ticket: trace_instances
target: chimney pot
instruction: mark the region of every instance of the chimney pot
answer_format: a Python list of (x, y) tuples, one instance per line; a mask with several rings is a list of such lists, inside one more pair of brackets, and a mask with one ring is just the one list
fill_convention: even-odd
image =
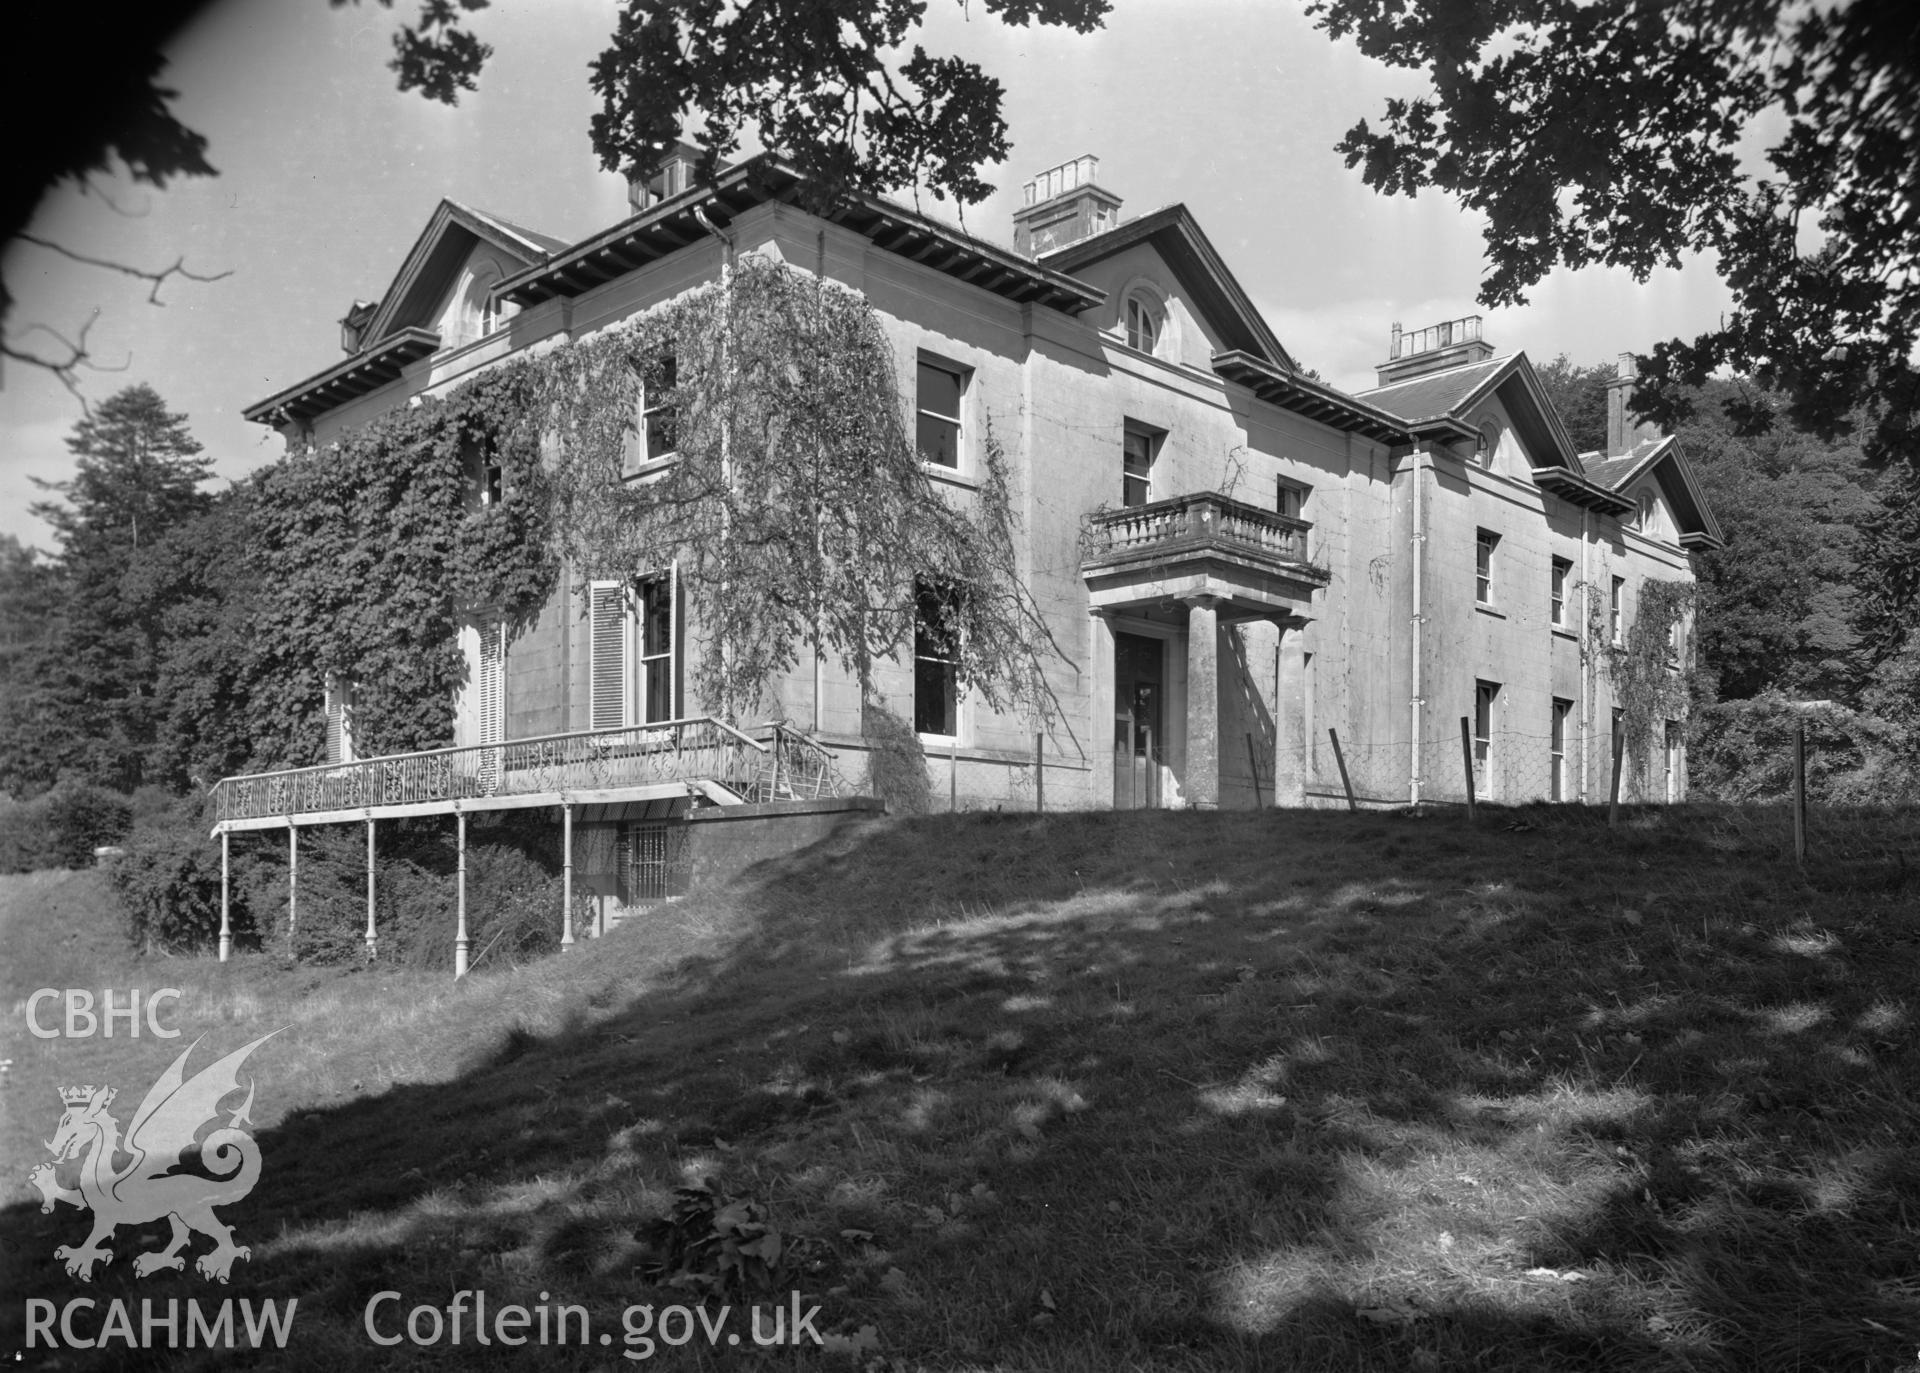
[(1476, 314), (1445, 321), (1413, 331), (1405, 331), (1397, 321), (1391, 327), (1389, 360), (1376, 366), (1379, 385), (1384, 387), (1423, 374), (1483, 361), (1492, 356), (1495, 349), (1482, 338), (1482, 317)]
[[(630, 173), (626, 176), (629, 207), (632, 213), (638, 214), (665, 200), (692, 188), (703, 152), (698, 146), (678, 141), (664, 156), (652, 175), (643, 180)], [(723, 170), (727, 164), (721, 162), (716, 165), (716, 172)]]
[(1122, 200), (1097, 185), (1098, 158), (1088, 154), (1045, 170), (1023, 185), (1023, 203), (1013, 214), (1014, 248), (1031, 259), (1071, 242), (1117, 227)]

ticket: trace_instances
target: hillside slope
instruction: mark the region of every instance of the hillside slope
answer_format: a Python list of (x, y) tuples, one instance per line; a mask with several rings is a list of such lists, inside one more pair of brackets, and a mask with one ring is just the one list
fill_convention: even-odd
[[(70, 1208), (45, 1217), (22, 1190), (5, 1209), (7, 1290), (45, 1298), (299, 1298), (296, 1332), (269, 1367), (399, 1366), (428, 1351), (370, 1342), (367, 1303), (387, 1291), (382, 1331), (466, 1288), (500, 1304), (578, 1303), (592, 1316), (593, 1342), (538, 1350), (433, 1346), (447, 1366), (625, 1367), (627, 1306), (691, 1301), (698, 1288), (649, 1285), (635, 1231), (697, 1178), (758, 1205), (786, 1242), (777, 1294), (798, 1289), (857, 1350), (784, 1352), (780, 1366), (1050, 1369), (1706, 1368), (1907, 1367), (1920, 1340), (1920, 1163), (1915, 1161), (1913, 990), (1920, 964), (1914, 815), (1856, 815), (1823, 830), (1805, 874), (1782, 852), (1783, 816), (1715, 809), (1633, 812), (1621, 832), (1579, 809), (1537, 807), (1465, 818), (1322, 814), (975, 815), (877, 823), (538, 965), (456, 986), (441, 975), (284, 970), (272, 960), (136, 960), (99, 950), (92, 985), (180, 986), (179, 1041), (13, 1041), (3, 1176), (44, 1159), (61, 1083), (115, 1081), (123, 1110), (197, 1033), (208, 1057), (286, 1025), (252, 1060), (264, 1171), (254, 1194), (221, 1213), (253, 1251), (224, 1290), (189, 1275), (131, 1276), (136, 1237), (82, 1290), (50, 1255), (83, 1235)], [(24, 912), (95, 878), (77, 874), (4, 907), (10, 1000), (56, 955), (20, 935)], [(772, 1354), (696, 1340), (650, 1354), (666, 1367), (761, 1366)], [(152, 1366), (116, 1346), (96, 1362)]]

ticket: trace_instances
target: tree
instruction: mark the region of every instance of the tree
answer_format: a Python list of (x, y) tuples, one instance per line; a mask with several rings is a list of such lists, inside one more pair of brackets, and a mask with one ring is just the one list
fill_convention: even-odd
[(29, 783), (50, 784), (61, 771), (76, 771), (99, 783), (130, 789), (144, 780), (146, 756), (153, 745), (157, 712), (154, 687), (167, 609), (165, 599), (141, 594), (154, 579), (151, 561), (164, 549), (167, 532), (205, 512), (211, 499), (198, 488), (212, 476), (211, 464), (187, 429), (185, 416), (169, 412), (160, 396), (145, 384), (122, 390), (77, 423), (67, 443), (76, 460), (75, 477), (60, 483), (36, 482), (65, 499), (35, 503), (31, 509), (52, 526), (61, 548), (54, 567), (62, 609), (58, 633), (26, 669), (32, 681), (13, 730), (4, 765), (8, 775)]
[[(183, 257), (165, 266), (144, 266), (87, 256), (26, 229), (44, 193), (68, 183), (114, 204), (93, 178), (118, 167), (135, 181), (161, 190), (177, 179), (216, 176), (205, 136), (181, 122), (172, 107), (178, 92), (163, 84), (162, 45), (207, 5), (207, 0), (143, 0), (116, 6), (29, 6), (10, 16), (10, 38), (19, 53), (85, 53), (85, 95), (51, 109), (42, 83), (15, 80), (4, 85), (5, 127), (32, 132), (11, 142), (4, 194), (0, 194), (0, 243), (25, 242), (80, 263), (151, 283), (151, 302), (172, 277), (210, 283), (228, 275), (190, 272)], [(458, 26), (458, 12), (484, 8), (488, 0), (422, 0), (419, 23), (403, 26), (394, 36), (399, 87), (453, 105), (460, 89), (473, 89), (473, 77), (491, 51)], [(87, 338), (90, 323), (69, 334), (44, 321), (0, 334), (0, 359), (49, 371), (78, 396), (78, 371), (93, 366)], [(12, 294), (0, 277), (0, 328), (11, 322)], [(351, 0), (329, 0), (337, 8)]]
[(1742, 699), (1775, 689), (1799, 696), (1853, 698), (1861, 679), (1857, 622), (1862, 596), (1862, 527), (1875, 516), (1874, 478), (1855, 443), (1824, 441), (1782, 422), (1763, 435), (1742, 435), (1726, 410), (1753, 394), (1729, 382), (1713, 382), (1692, 397), (1694, 417), (1679, 428), (1680, 438), (1727, 538), (1725, 549), (1701, 554), (1700, 656), (1721, 700)]
[[(608, 170), (650, 175), (694, 115), (702, 118), (708, 169), (740, 148), (748, 131), (797, 160), (822, 201), (850, 188), (879, 191), (917, 185), (972, 205), (991, 193), (976, 169), (1007, 154), (1000, 84), (972, 63), (915, 48), (894, 69), (882, 55), (901, 46), (920, 21), (925, 0), (784, 0), (736, 6), (717, 0), (623, 0), (617, 26), (589, 78), (602, 103), (589, 128), (593, 146)], [(94, 176), (118, 165), (138, 181), (161, 189), (179, 177), (215, 176), (205, 137), (176, 117), (158, 49), (205, 0), (145, 0), (102, 22), (96, 9), (38, 6), (15, 39), (21, 51), (86, 51), (89, 97), (49, 121), (33, 83), (12, 83), (9, 127), (34, 129), (34, 138), (18, 140), (0, 221), (0, 241), (27, 241), (53, 253), (152, 283), (154, 301), (168, 279), (219, 280), (187, 270), (183, 259), (159, 268), (89, 258), (24, 231), (42, 194), (60, 183), (90, 188)], [(475, 85), (491, 50), (463, 22), (490, 0), (419, 0), (416, 18), (394, 33), (391, 65), (399, 88), (450, 106)], [(40, 322), (0, 337), (0, 358), (51, 371), (78, 395), (78, 371), (91, 365), (86, 327), (72, 334)], [(984, 9), (1010, 23), (1061, 23), (1084, 33), (1097, 28), (1110, 0), (985, 0)], [(12, 297), (0, 279), (0, 327), (10, 322)], [(328, 0), (335, 9), (363, 0)]]
[[(91, 179), (117, 165), (136, 181), (162, 189), (177, 177), (214, 176), (204, 136), (181, 123), (170, 106), (177, 93), (163, 84), (160, 45), (199, 8), (202, 0), (143, 0), (104, 17), (92, 6), (31, 6), (10, 17), (16, 52), (85, 54), (85, 95), (50, 110), (45, 85), (31, 81), (5, 82), (6, 127), (32, 132), (12, 140), (5, 195), (0, 197), (0, 242), (24, 241), (83, 263), (152, 282), (154, 300), (169, 277), (216, 280), (187, 271), (182, 260), (163, 268), (145, 268), (86, 256), (24, 231), (45, 191), (67, 182), (102, 195)], [(0, 358), (51, 371), (73, 390), (77, 370), (90, 364), (85, 327), (71, 337), (44, 323), (0, 336)], [(12, 295), (0, 278), (0, 326), (10, 320)], [(51, 349), (34, 335), (51, 338)]]
[(155, 628), (150, 743), (142, 755), (142, 780), (177, 790), (248, 770), (253, 754), (252, 730), (257, 698), (279, 685), (260, 681), (258, 648), (262, 575), (253, 551), (257, 483), (220, 492), (204, 513), (176, 524), (142, 550), (121, 582), (131, 616)]
[(39, 791), (55, 774), (38, 755), (41, 742), (25, 725), (39, 691), (38, 674), (52, 658), (52, 651), (59, 638), (64, 605), (55, 568), (10, 535), (0, 535), (0, 790), (15, 793)]
[(1536, 374), (1579, 453), (1604, 452), (1607, 439), (1607, 386), (1617, 373), (1607, 365), (1577, 366), (1564, 352), (1536, 369)]
[[(1821, 439), (1861, 431), (1864, 453), (1912, 503), (1920, 498), (1920, 375), (1913, 363), (1920, 326), (1920, 217), (1913, 212), (1913, 187), (1920, 182), (1920, 30), (1908, 0), (1803, 6), (1780, 0), (1715, 0), (1680, 8), (1634, 0), (1318, 0), (1310, 7), (1333, 37), (1352, 37), (1367, 56), (1428, 74), (1431, 95), (1390, 101), (1380, 130), (1361, 120), (1338, 147), (1376, 190), (1409, 194), (1435, 186), (1485, 216), (1489, 272), (1479, 298), (1488, 306), (1517, 304), (1554, 266), (1624, 265), (1639, 279), (1694, 252), (1711, 255), (1736, 304), (1716, 330), (1658, 344), (1641, 364), (1636, 410), (1669, 428), (1689, 417), (1692, 389), (1724, 370), (1753, 379), (1753, 388), (1723, 404), (1736, 433), (1762, 434), (1780, 418)], [(1897, 521), (1883, 525), (1866, 556), (1875, 614), (1865, 623), (1874, 655), (1897, 652), (1920, 609), (1920, 531)], [(1742, 147), (1783, 128), (1756, 169)]]
[[(1485, 216), (1489, 273), (1479, 299), (1488, 306), (1516, 304), (1555, 266), (1623, 265), (1639, 278), (1690, 253), (1713, 253), (1738, 306), (1721, 327), (1687, 343), (1663, 343), (1643, 370), (1642, 413), (1668, 423), (1686, 414), (1684, 390), (1729, 368), (1786, 397), (1786, 413), (1800, 429), (1825, 437), (1850, 431), (1858, 405), (1874, 408), (1869, 454), (1881, 460), (1908, 449), (1920, 409), (1920, 376), (1909, 363), (1920, 322), (1920, 226), (1907, 201), (1920, 167), (1920, 31), (1905, 0), (1866, 0), (1847, 6), (1791, 6), (1780, 0), (1720, 0), (1678, 9), (1630, 0), (1505, 0), (1496, 4), (1315, 0), (1322, 27), (1389, 65), (1426, 71), (1431, 96), (1389, 101), (1382, 130), (1359, 122), (1338, 146), (1374, 189), (1395, 194), (1436, 186)], [(1741, 142), (1778, 122), (1785, 127), (1758, 171), (1742, 160)], [(1730, 417), (1751, 433), (1771, 424), (1774, 409), (1757, 398), (1732, 404)]]

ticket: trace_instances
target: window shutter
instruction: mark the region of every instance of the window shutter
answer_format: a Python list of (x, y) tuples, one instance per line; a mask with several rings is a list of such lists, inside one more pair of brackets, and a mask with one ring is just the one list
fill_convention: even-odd
[(504, 678), (505, 674), (504, 627), (498, 623), (479, 626), (479, 701), (478, 742), (484, 745), (502, 742), (504, 735)]
[(618, 728), (626, 723), (626, 631), (627, 613), (625, 588), (618, 582), (593, 582), (589, 589), (590, 644), (590, 729)]
[(324, 692), (325, 736), (326, 762), (335, 764), (354, 761), (353, 738), (353, 685), (330, 675), (325, 680)]

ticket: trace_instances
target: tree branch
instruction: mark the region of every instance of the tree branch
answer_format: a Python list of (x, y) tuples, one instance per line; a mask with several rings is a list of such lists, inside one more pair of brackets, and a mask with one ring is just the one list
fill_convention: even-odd
[(143, 269), (108, 259), (95, 258), (75, 251), (31, 233), (20, 233), (18, 239), (39, 246), (76, 262), (116, 272), (152, 283), (148, 302), (162, 307), (166, 303), (158, 298), (160, 289), (168, 278), (177, 275), (196, 282), (212, 283), (232, 275), (231, 269), (212, 275), (196, 274), (185, 268), (183, 255), (172, 265), (158, 271)]
[(112, 372), (126, 371), (131, 359), (115, 367), (103, 365), (93, 360), (86, 337), (101, 313), (97, 306), (79, 331), (78, 339), (68, 339), (50, 326), (36, 323), (14, 337), (17, 341), (35, 332), (45, 332), (69, 352), (65, 359), (53, 359), (18, 347), (14, 341), (0, 341), (0, 356), (48, 371), (75, 397), (85, 415), (91, 418), (91, 410), (78, 384), (76, 373), (82, 366), (91, 371)]

